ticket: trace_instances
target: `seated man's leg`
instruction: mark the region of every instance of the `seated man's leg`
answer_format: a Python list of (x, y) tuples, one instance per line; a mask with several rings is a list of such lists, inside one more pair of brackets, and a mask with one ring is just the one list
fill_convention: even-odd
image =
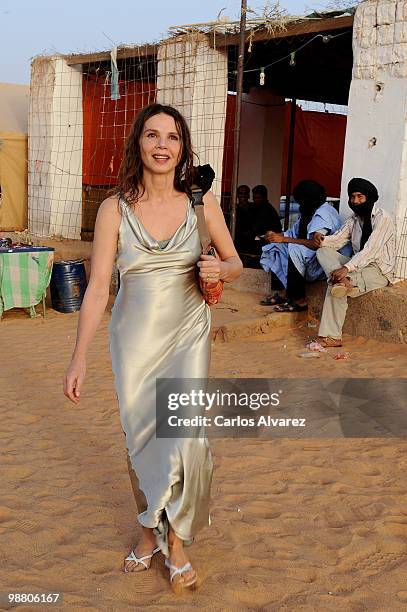
[[(319, 337), (330, 337), (339, 340), (342, 336), (342, 330), (346, 315), (348, 305), (346, 296), (340, 297), (334, 297), (331, 293), (332, 286), (328, 285), (327, 291), (323, 307), (319, 331)], [(376, 289), (384, 287), (388, 285), (388, 280), (382, 273), (376, 264), (371, 264), (360, 270), (349, 273), (350, 282), (359, 290), (349, 297), (357, 297)]]
[(350, 283), (359, 291), (349, 296), (351, 297), (356, 297), (376, 289), (383, 288), (389, 284), (388, 280), (382, 273), (379, 267), (374, 263), (354, 272), (349, 273)]
[(290, 257), (289, 256), (288, 261), (287, 285), (286, 292), (287, 298), (301, 303), (305, 302), (305, 279), (301, 273), (300, 273)]
[(333, 248), (327, 247), (322, 247), (317, 250), (316, 254), (318, 261), (325, 273), (328, 279), (331, 273), (335, 270), (341, 267), (350, 260), (350, 258), (341, 254)]
[(273, 290), (280, 291), (284, 291), (285, 289), (284, 285), (283, 284), (278, 277), (272, 270), (270, 273), (270, 289)]
[(327, 337), (340, 340), (342, 336), (342, 330), (346, 315), (348, 305), (346, 296), (339, 298), (332, 296), (331, 292), (332, 288), (332, 284), (328, 284), (321, 317), (320, 325), (318, 333), (319, 337), (327, 338)]

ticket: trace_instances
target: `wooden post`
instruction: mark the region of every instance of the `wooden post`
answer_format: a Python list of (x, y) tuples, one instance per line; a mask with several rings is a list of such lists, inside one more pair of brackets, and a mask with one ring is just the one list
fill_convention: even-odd
[(235, 237), (237, 189), (239, 166), (240, 132), (241, 126), (241, 112), (243, 85), (243, 73), (245, 48), (246, 24), (247, 0), (242, 0), (241, 5), (240, 33), (239, 44), (239, 50), (237, 72), (236, 101), (235, 118), (234, 147), (233, 173), (232, 178), (232, 189), (230, 215), (230, 230), (233, 240)]
[(293, 97), (291, 103), (290, 126), (288, 156), (287, 169), (286, 192), (285, 212), (284, 217), (284, 230), (287, 231), (289, 223), (290, 206), (290, 202), (292, 190), (292, 181), (293, 159), (294, 152), (295, 130), (296, 108), (296, 99), (297, 98)]

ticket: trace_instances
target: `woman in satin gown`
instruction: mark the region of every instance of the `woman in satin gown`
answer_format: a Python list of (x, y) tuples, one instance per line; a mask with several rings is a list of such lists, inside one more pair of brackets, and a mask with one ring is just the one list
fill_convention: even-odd
[(124, 562), (124, 572), (138, 572), (149, 569), (153, 554), (160, 551), (165, 555), (173, 588), (195, 587), (198, 577), (184, 549), (184, 545), (191, 543), (199, 530), (209, 524), (209, 504), (212, 473), (212, 458), (206, 438), (155, 438), (155, 387), (157, 378), (207, 378), (210, 358), (210, 311), (202, 296), (197, 283), (196, 270), (205, 281), (215, 282), (220, 278), (229, 283), (240, 275), (242, 266), (225, 223), (219, 204), (211, 192), (204, 194), (204, 212), (212, 243), (218, 251), (221, 260), (202, 255), (196, 217), (190, 196), (193, 168), (193, 155), (189, 130), (185, 120), (177, 110), (169, 106), (153, 104), (144, 108), (135, 120), (126, 141), (119, 179), (118, 195), (107, 199), (101, 205), (96, 219), (90, 279), (80, 312), (76, 345), (64, 379), (64, 394), (75, 403), (79, 402), (86, 369), (86, 352), (107, 305), (112, 268), (116, 257), (121, 282), (110, 322), (110, 348), (122, 429), (125, 435), (128, 467), (141, 525), (141, 537)]

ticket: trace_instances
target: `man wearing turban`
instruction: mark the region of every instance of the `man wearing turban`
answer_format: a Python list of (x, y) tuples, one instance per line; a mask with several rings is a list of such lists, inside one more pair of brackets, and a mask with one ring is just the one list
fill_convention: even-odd
[[(347, 310), (347, 297), (357, 297), (372, 290), (385, 287), (392, 281), (395, 261), (395, 230), (392, 218), (387, 212), (376, 204), (379, 197), (376, 187), (368, 180), (361, 178), (353, 178), (348, 185), (349, 206), (353, 213), (336, 233), (329, 236), (316, 235), (315, 238), (320, 247), (317, 252), (317, 257), (328, 278), (328, 286), (324, 303), (319, 331), (319, 341), (323, 346), (330, 347), (342, 346), (342, 330)], [(349, 258), (337, 252), (348, 243), (352, 243), (353, 255)]]

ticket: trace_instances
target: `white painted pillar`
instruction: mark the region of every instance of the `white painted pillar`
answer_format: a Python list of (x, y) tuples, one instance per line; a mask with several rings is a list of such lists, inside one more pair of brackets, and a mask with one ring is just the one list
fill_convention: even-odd
[(367, 0), (359, 5), (356, 11), (353, 32), (354, 65), (349, 98), (349, 112), (347, 124), (341, 192), (341, 213), (348, 216), (347, 183), (353, 177), (362, 177), (372, 181), (377, 186), (380, 196), (379, 205), (392, 215), (396, 224), (397, 240), (396, 276), (399, 280), (407, 277), (407, 123), (406, 119), (407, 101), (407, 2), (403, 0)]
[(209, 163), (214, 169), (216, 176), (212, 190), (220, 198), (221, 190), (227, 94), (227, 52), (211, 48), (206, 37), (198, 32), (190, 35), (185, 35), (162, 42), (159, 47), (158, 54), (157, 89), (157, 102), (174, 106), (184, 115), (190, 127), (193, 146), (201, 164)]
[(30, 108), (29, 115), (29, 184), (28, 188), (29, 228), (32, 233), (41, 236), (59, 236), (67, 238), (80, 239), (82, 212), (82, 157), (83, 137), (82, 88), (82, 66), (69, 66), (61, 57), (38, 57), (32, 63)]

